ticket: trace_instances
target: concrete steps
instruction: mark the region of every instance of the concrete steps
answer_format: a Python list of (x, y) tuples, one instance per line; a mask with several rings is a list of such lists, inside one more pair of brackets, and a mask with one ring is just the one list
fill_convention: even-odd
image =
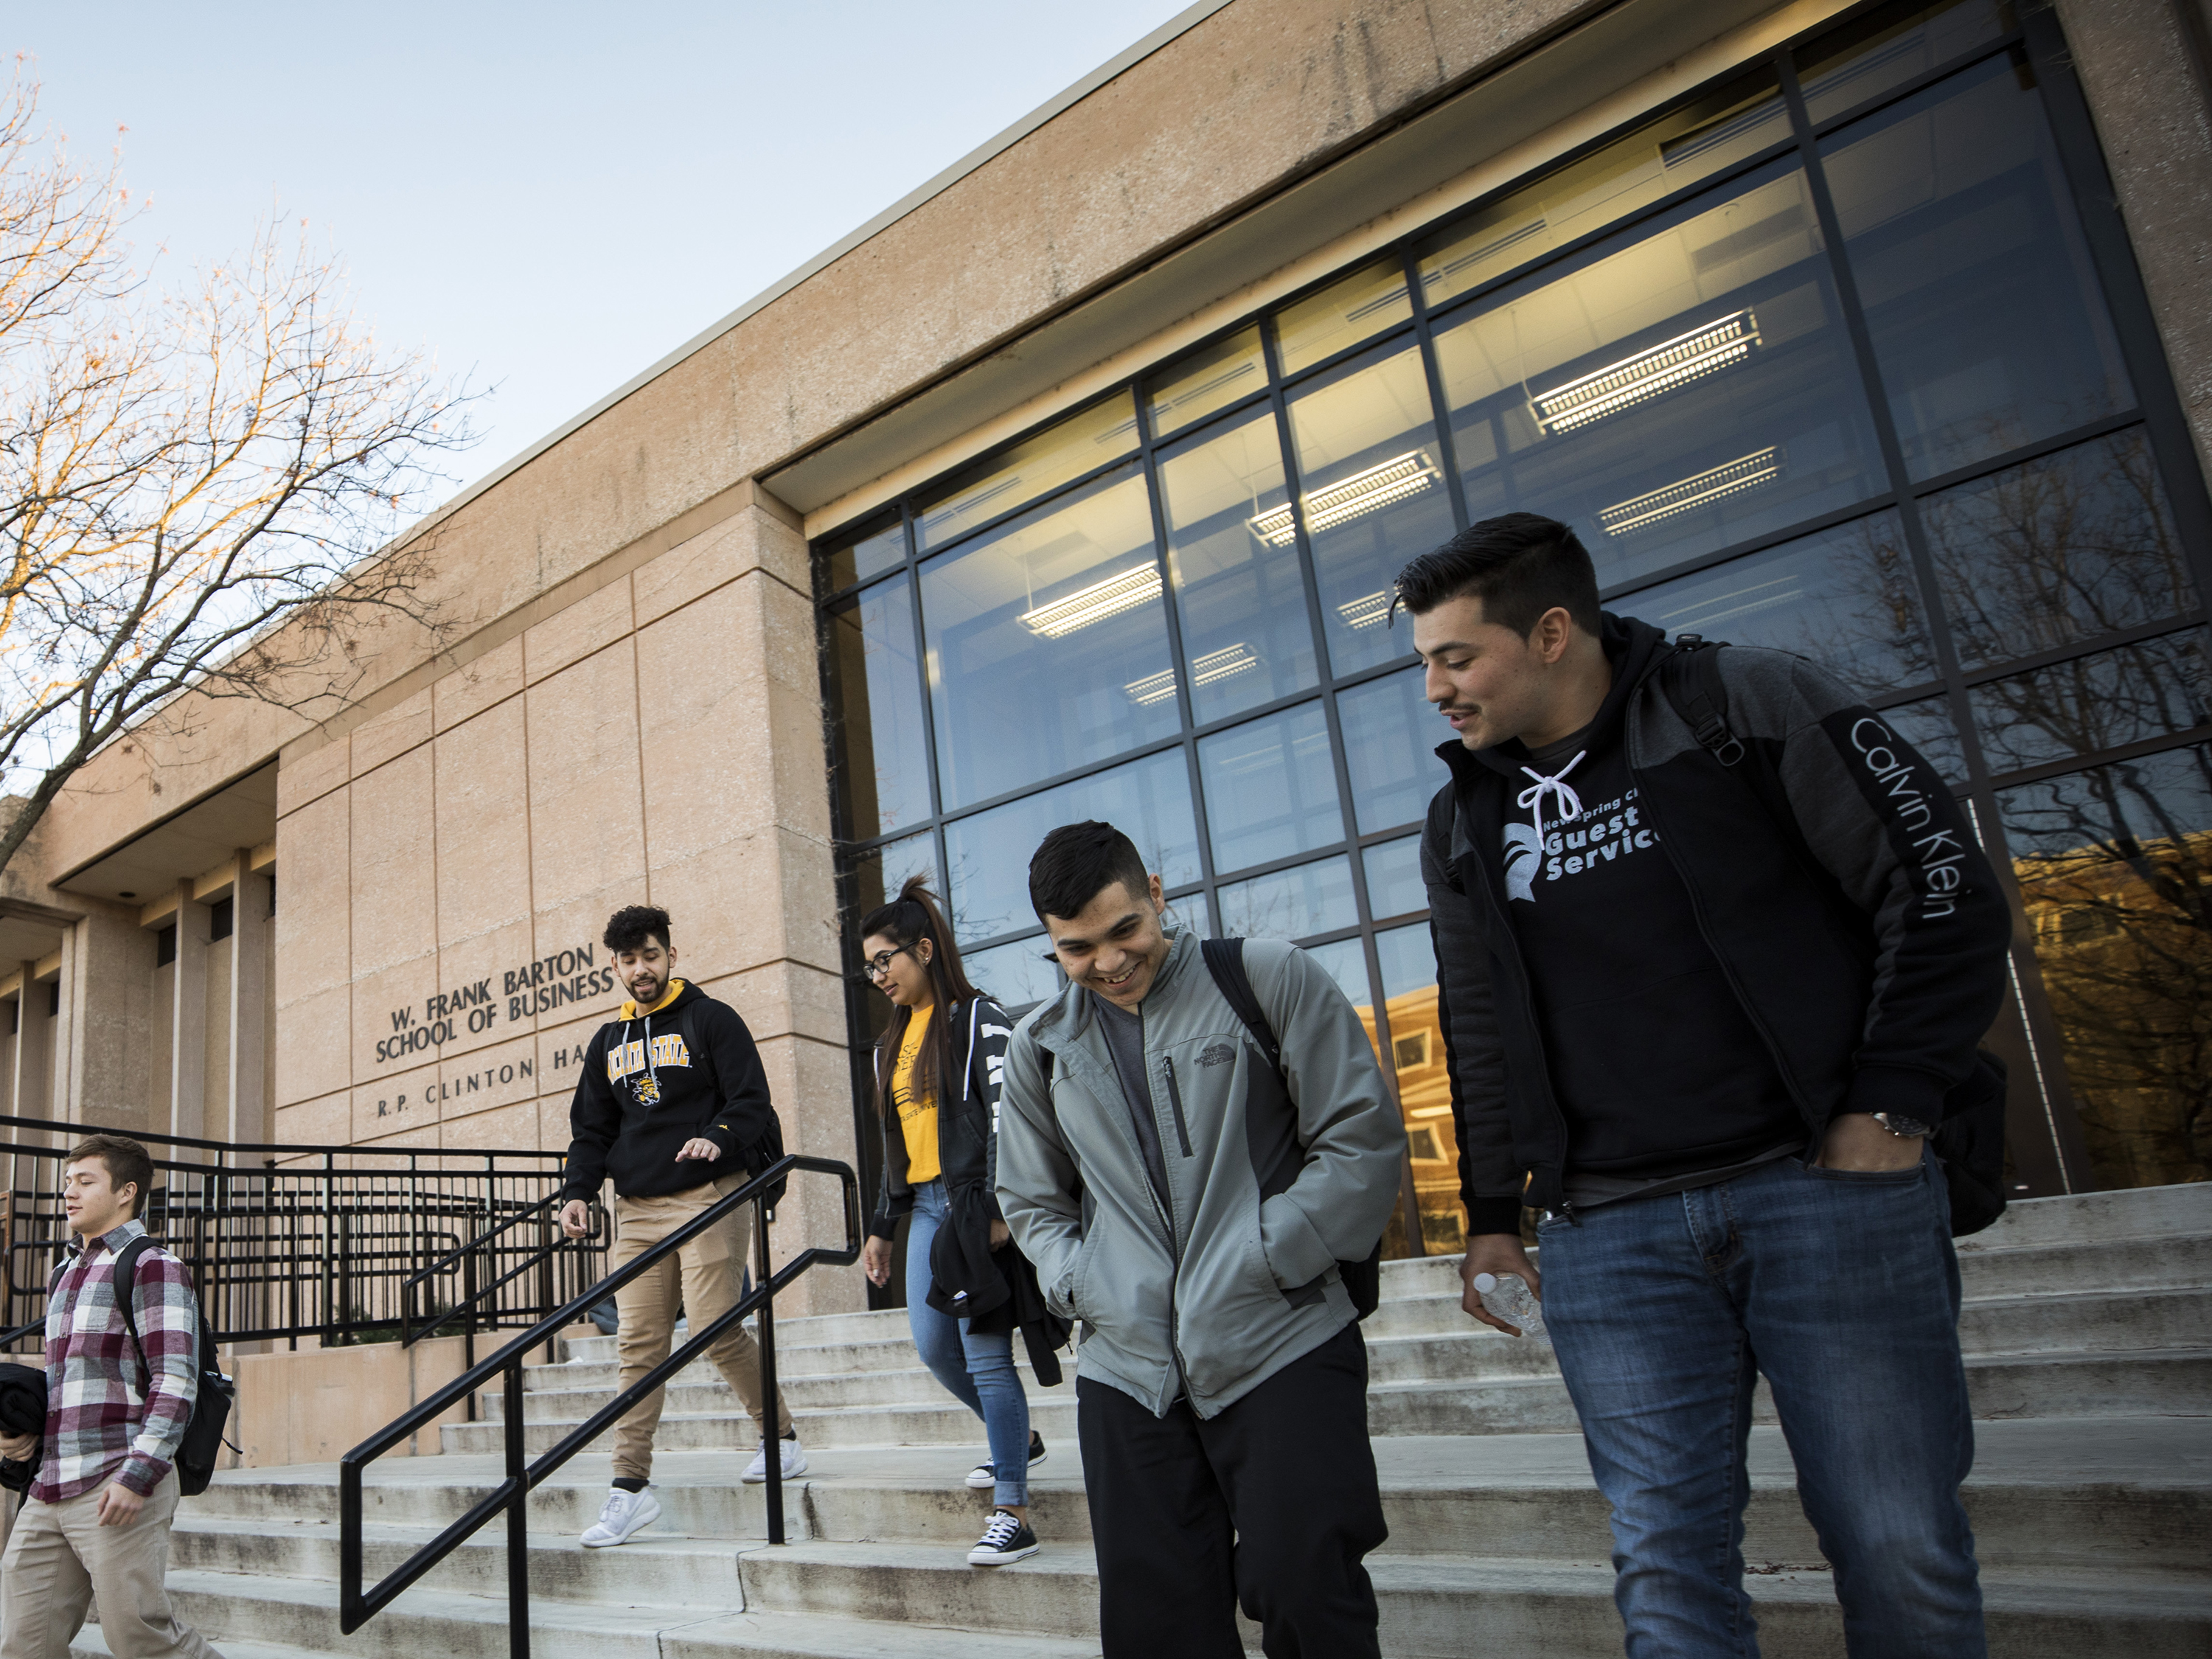
[[(980, 1425), (915, 1364), (902, 1311), (779, 1322), (778, 1358), (811, 1466), (785, 1489), (791, 1545), (767, 1547), (763, 1489), (738, 1484), (752, 1433), (711, 1366), (693, 1366), (672, 1387), (654, 1474), (662, 1519), (621, 1549), (585, 1552), (576, 1540), (605, 1496), (606, 1448), (585, 1452), (532, 1494), (530, 1559), (534, 1651), (550, 1659), (706, 1659), (739, 1655), (816, 1659), (1097, 1655), (1097, 1588), (1073, 1430), (1073, 1389), (1034, 1389), (1033, 1415), (1052, 1452), (1032, 1479), (1033, 1518), (1045, 1550), (1010, 1569), (971, 1570), (963, 1559), (989, 1506), (960, 1479), (986, 1453)], [(2212, 1187), (2025, 1203), (1960, 1253), (1978, 1461), (1963, 1494), (1977, 1534), (1994, 1652), (2023, 1659), (2154, 1659), (2212, 1652)], [(1370, 1322), (1370, 1418), (1391, 1539), (1370, 1561), (1393, 1658), (1516, 1650), (1590, 1659), (1620, 1652), (1606, 1517), (1548, 1348), (1472, 1327), (1460, 1310), (1454, 1261), (1388, 1264), (1382, 1310)], [(229, 1659), (311, 1659), (337, 1654), (495, 1659), (507, 1652), (504, 1528), (488, 1527), (352, 1638), (337, 1635), (335, 1468), (230, 1471), (179, 1510), (173, 1593)], [(1841, 1651), (1832, 1590), (1761, 1385), (1745, 1542), (1765, 1653), (1790, 1659)], [(366, 1493), (368, 1567), (387, 1571), (498, 1481), (497, 1397), (479, 1403), (485, 1420), (443, 1431), (444, 1455), (379, 1463)], [(613, 1393), (614, 1341), (592, 1335), (564, 1342), (562, 1362), (529, 1371), (525, 1439), (542, 1449)], [(74, 1651), (104, 1653), (92, 1628)]]

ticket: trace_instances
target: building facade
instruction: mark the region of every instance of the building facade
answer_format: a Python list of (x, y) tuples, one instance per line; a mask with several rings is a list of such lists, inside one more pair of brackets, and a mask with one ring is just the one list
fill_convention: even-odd
[[(1057, 986), (1024, 891), (1029, 851), (1054, 823), (1107, 817), (1136, 837), (1188, 926), (1298, 940), (1359, 1004), (1406, 1111), (1412, 1152), (1393, 1252), (1456, 1249), (1462, 1231), (1415, 832), (1443, 768), (1389, 579), (1404, 560), (1480, 517), (1529, 509), (1574, 523), (1596, 559), (1608, 606), (1680, 632), (1799, 651), (1840, 673), (1942, 770), (2018, 898), (2012, 996), (1989, 1041), (2009, 1062), (2011, 1181), (2028, 1194), (2203, 1180), (2212, 1172), (2212, 975), (2204, 863), (2212, 839), (2212, 723), (2202, 596), (2212, 570), (2212, 32), (2197, 2), (1753, 6), (1662, 1), (1449, 9), (1237, 0), (1199, 6), (468, 493), (432, 523), (443, 630), (365, 640), (366, 684), (330, 720), (223, 704), (107, 751), (9, 868), (0, 915), (15, 951), (12, 1109), (241, 1139), (361, 1146), (560, 1146), (581, 1048), (618, 1000), (597, 936), (609, 910), (647, 897), (674, 913), (681, 969), (738, 1007), (760, 1038), (793, 1148), (873, 1164), (865, 1052), (885, 1012), (861, 979), (852, 921), (918, 870), (946, 894), (976, 982), (1019, 1008)], [(838, 1228), (828, 1195), (793, 1189), (784, 1245)], [(856, 1275), (808, 1287), (815, 1307), (857, 1304)]]

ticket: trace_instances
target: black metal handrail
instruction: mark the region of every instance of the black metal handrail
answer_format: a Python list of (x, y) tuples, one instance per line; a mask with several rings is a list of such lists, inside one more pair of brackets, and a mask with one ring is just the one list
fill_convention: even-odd
[[(526, 1221), (543, 1216), (563, 1201), (558, 1190), (534, 1205), (462, 1244), (408, 1279), (401, 1287), (401, 1346), (408, 1346), (434, 1334), (442, 1326), (467, 1313), (472, 1333), (475, 1306), (525, 1273), (539, 1268), (571, 1242), (557, 1232), (502, 1276), (468, 1293), (418, 1327), (413, 1318), (416, 1288), (443, 1273), (448, 1273), (473, 1255), (489, 1252), (498, 1238)], [(595, 1237), (600, 1214), (596, 1202), (592, 1206)]]
[[(769, 1543), (786, 1542), (780, 1454), (772, 1443), (780, 1415), (775, 1352), (773, 1297), (817, 1262), (848, 1266), (859, 1258), (863, 1239), (858, 1179), (850, 1164), (792, 1153), (782, 1158), (581, 1295), (343, 1455), (339, 1464), (341, 1538), (340, 1623), (343, 1633), (353, 1633), (504, 1510), (507, 1511), (508, 1623), (511, 1659), (529, 1659), (527, 1498), (531, 1491), (702, 1353), (726, 1331), (758, 1308)], [(614, 1292), (744, 1206), (756, 1200), (756, 1245), (762, 1274), (753, 1291), (693, 1334), (682, 1346), (532, 1462), (525, 1460), (524, 1357)], [(503, 1376), (506, 1475), (499, 1486), (371, 1588), (364, 1589), (363, 1471), (368, 1464), (497, 1376)], [(792, 1175), (801, 1172), (834, 1175), (840, 1180), (847, 1241), (842, 1250), (811, 1245), (780, 1269), (770, 1273), (768, 1196)]]

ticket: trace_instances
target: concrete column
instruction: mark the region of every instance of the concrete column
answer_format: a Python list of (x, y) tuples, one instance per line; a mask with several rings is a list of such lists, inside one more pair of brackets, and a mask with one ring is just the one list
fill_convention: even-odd
[(251, 871), (251, 849), (238, 850), (233, 887), (233, 928), (230, 939), (228, 1089), (222, 1137), (233, 1142), (260, 1142), (268, 1139), (267, 1082), (264, 1062), (268, 1020), (267, 935), (269, 922), (269, 878)]
[(168, 1133), (180, 1136), (207, 1137), (205, 1100), (206, 987), (210, 926), (209, 907), (194, 902), (191, 879), (179, 881), (175, 915), (176, 948), (169, 1018), (171, 1027)]
[(20, 963), (16, 1031), (10, 1057), (9, 1114), (16, 1115), (40, 1116), (44, 1072), (34, 1064), (33, 1055), (38, 1045), (33, 1042), (34, 1018), (34, 1000), (44, 994), (36, 982), (36, 962), (26, 959)]
[(85, 926), (82, 921), (63, 930), (57, 983), (58, 988), (52, 1024), (52, 1048), (48, 1115), (58, 1121), (75, 1123), (83, 1121), (78, 1106), (82, 1097), (83, 1054), (81, 1036), (83, 1026), (81, 979)]

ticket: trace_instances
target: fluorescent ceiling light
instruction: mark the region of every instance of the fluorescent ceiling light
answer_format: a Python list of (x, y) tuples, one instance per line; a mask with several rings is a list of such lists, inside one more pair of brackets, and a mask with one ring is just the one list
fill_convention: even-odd
[(1580, 427), (1744, 360), (1759, 340), (1754, 313), (1746, 308), (1577, 380), (1533, 397), (1531, 404), (1540, 427), (1553, 434)]
[(1609, 536), (1626, 535), (1729, 495), (1766, 486), (1784, 477), (1787, 464), (1786, 450), (1778, 445), (1771, 447), (1599, 511), (1600, 526)]
[[(1322, 489), (1309, 492), (1304, 498), (1308, 531), (1316, 534), (1387, 506), (1431, 487), (1439, 478), (1437, 470), (1422, 451), (1416, 450), (1390, 459)], [(1296, 532), (1288, 502), (1247, 520), (1253, 533), (1268, 545), (1280, 547), (1293, 542)]]
[(1346, 625), (1354, 629), (1360, 629), (1385, 623), (1390, 611), (1393, 593), (1387, 589), (1340, 605), (1336, 609)]
[[(1192, 665), (1194, 686), (1204, 686), (1256, 668), (1261, 661), (1241, 642), (1196, 659)], [(1129, 683), (1124, 689), (1135, 703), (1146, 706), (1164, 701), (1174, 695), (1177, 681), (1171, 669)]]
[(1163, 587), (1157, 565), (1142, 564), (1084, 588), (1066, 598), (1022, 613), (1019, 621), (1040, 636), (1056, 639), (1159, 598)]

